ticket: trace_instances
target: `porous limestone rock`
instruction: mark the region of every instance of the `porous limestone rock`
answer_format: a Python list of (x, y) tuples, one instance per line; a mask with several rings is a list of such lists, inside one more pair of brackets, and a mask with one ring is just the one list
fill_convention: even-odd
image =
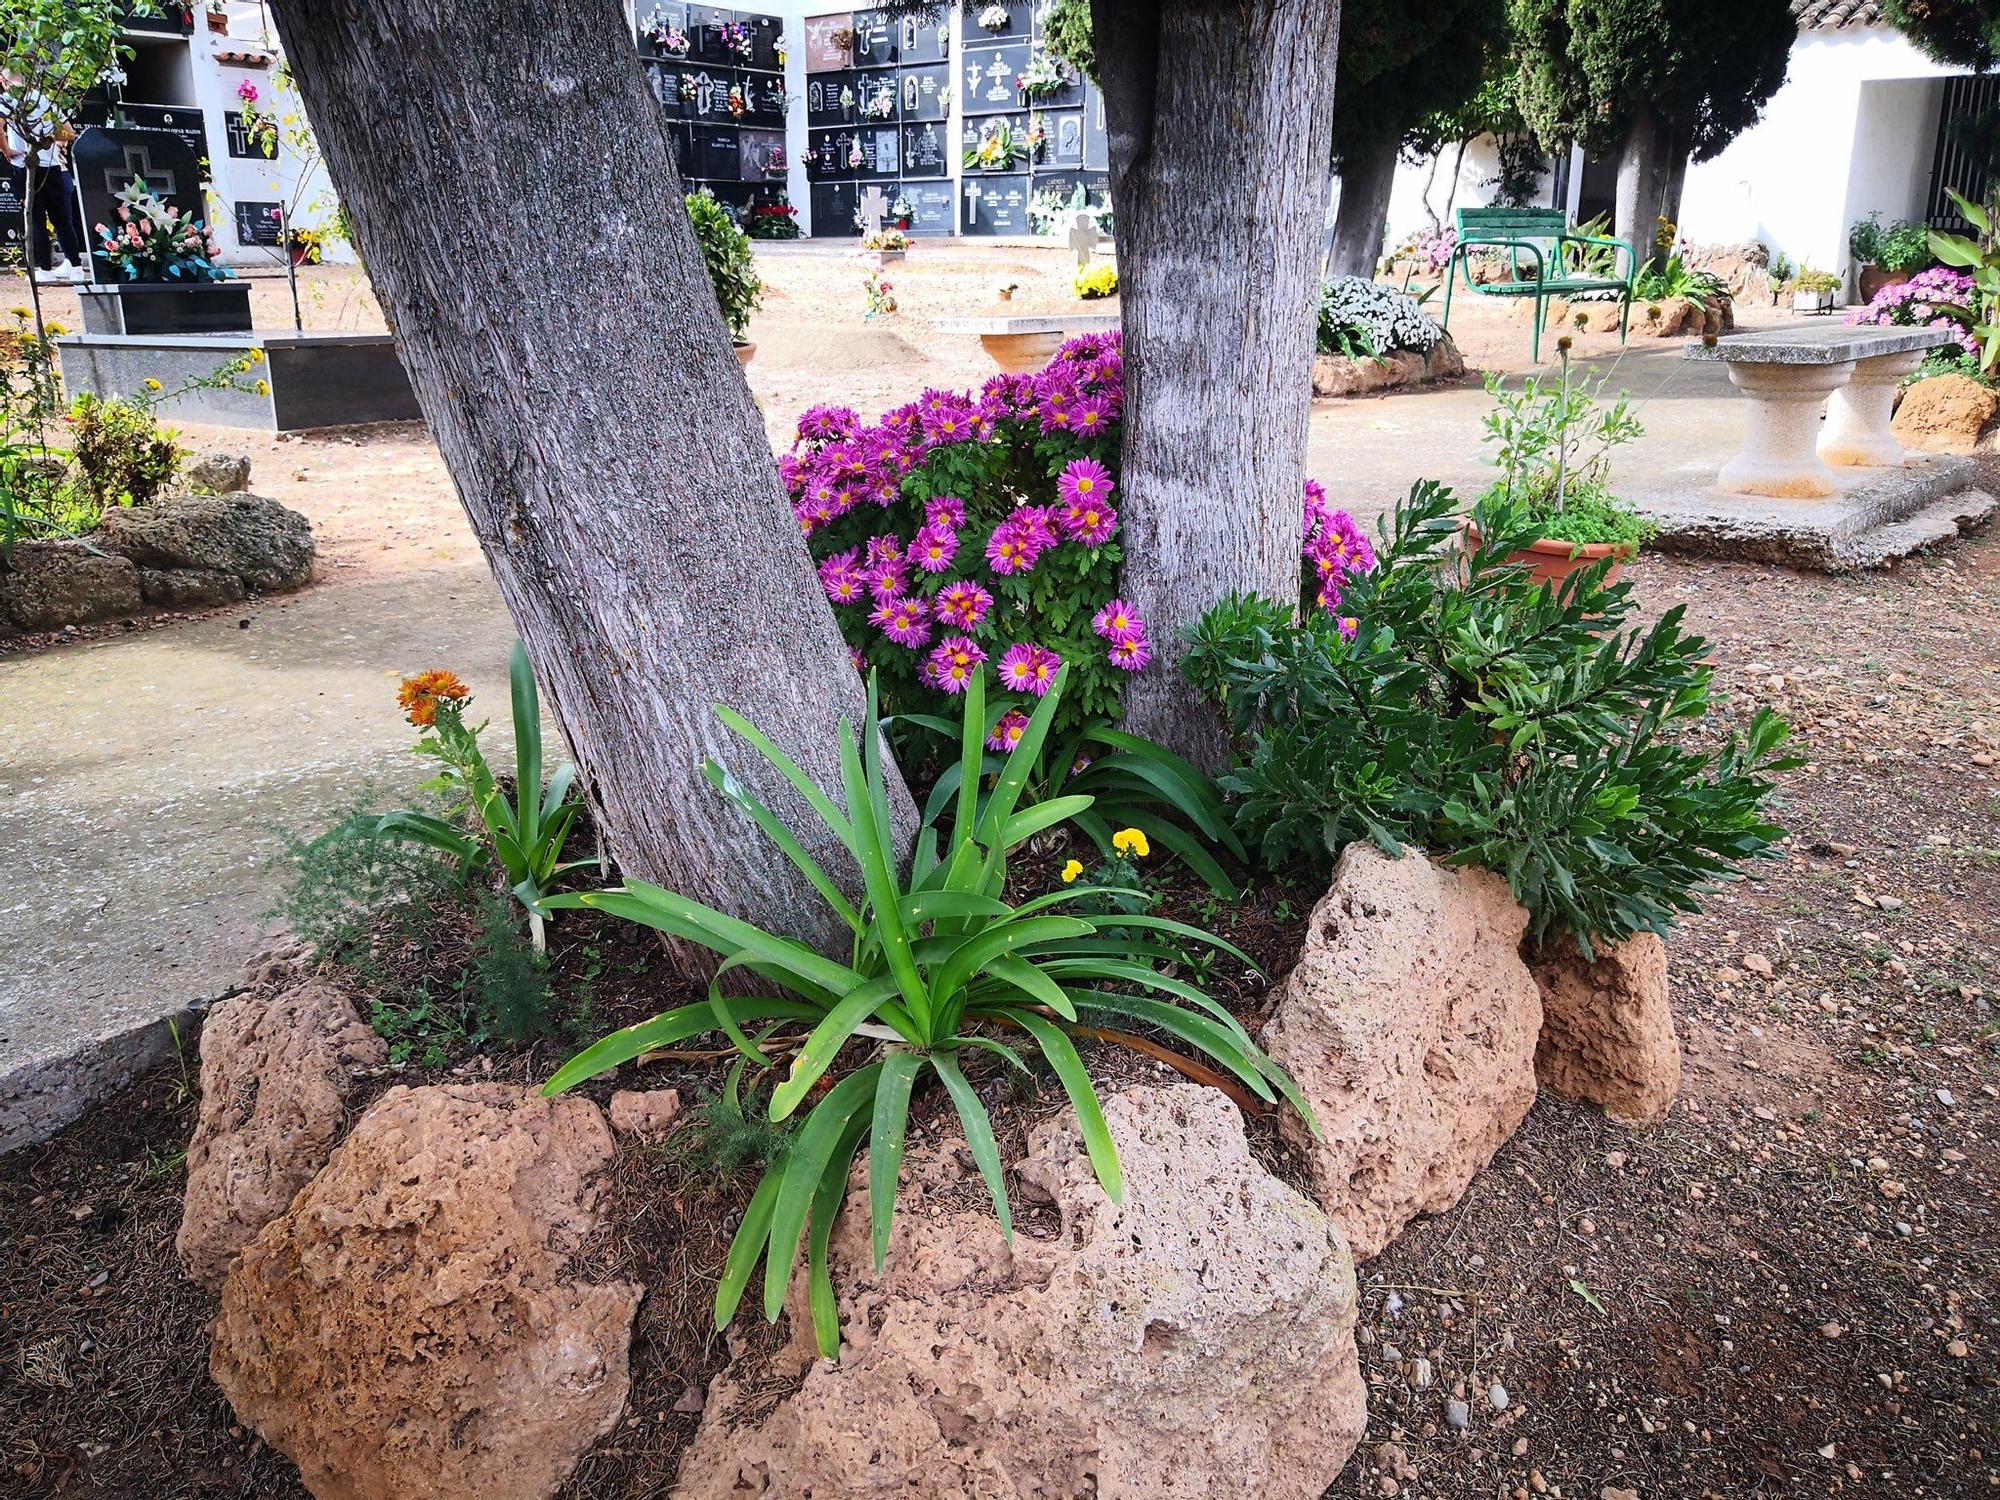
[(681, 1102), (678, 1089), (658, 1090), (620, 1090), (613, 1093), (608, 1104), (608, 1116), (613, 1129), (649, 1144), (662, 1138), (681, 1114)]
[(7, 563), (0, 566), (0, 626), (25, 632), (47, 630), (132, 615), (143, 609), (139, 572), (128, 558), (103, 553), (78, 540), (17, 540)]
[(139, 572), (141, 593), (148, 604), (165, 609), (192, 609), (239, 602), (246, 597), (246, 590), (242, 580), (234, 574), (213, 569), (178, 568), (164, 569), (141, 568)]
[(1465, 374), (1465, 363), (1450, 335), (1444, 334), (1426, 355), (1413, 350), (1398, 350), (1381, 359), (1325, 355), (1315, 356), (1312, 379), (1313, 393), (1316, 397), (1342, 397), (1405, 385), (1455, 379)]
[(1355, 1279), (1345, 1244), (1326, 1216), (1251, 1158), (1238, 1112), (1221, 1093), (1179, 1082), (1127, 1087), (1105, 1098), (1105, 1113), (1124, 1171), (1124, 1206), (1113, 1205), (1097, 1185), (1074, 1123), (1067, 1115), (1031, 1131), (1029, 1156), (1015, 1168), (1018, 1227), (1010, 1256), (979, 1181), (950, 1140), (910, 1149), (886, 1269), (876, 1273), (869, 1247), (864, 1165), (859, 1167), (831, 1249), (844, 1341), (840, 1361), (815, 1360), (798, 1391), (772, 1408), (730, 1370), (717, 1377), (675, 1493), (679, 1500), (840, 1500), (877, 1495), (905, 1500), (1045, 1500), (1089, 1496), (1102, 1500), (1315, 1500), (1336, 1477), (1365, 1429), (1365, 1389), (1355, 1360)]
[(272, 992), (254, 990), (215, 1004), (204, 1021), (200, 1047), (201, 1110), (188, 1152), (183, 1217), (175, 1245), (192, 1279), (217, 1288), (242, 1247), (283, 1210), (328, 1159), (341, 1129), (354, 1068), (380, 1066), (388, 1059), (385, 1044), (359, 1017), (342, 991), (319, 979)]
[(1935, 452), (1972, 453), (1978, 448), (1981, 437), (2000, 412), (2000, 393), (1963, 374), (1948, 374), (1917, 380), (1905, 390), (1890, 425), (1894, 437), (1905, 447)]
[(1535, 1060), (1539, 1082), (1565, 1096), (1601, 1105), (1610, 1118), (1630, 1125), (1648, 1125), (1664, 1117), (1676, 1096), (1681, 1076), (1681, 1056), (1668, 1001), (1668, 966), (1664, 944), (1656, 933), (1640, 933), (1620, 943), (1594, 945), (1595, 961), (1586, 961), (1571, 938), (1552, 944), (1535, 957), (1532, 970), (1543, 1000), (1544, 1019)]
[(611, 1133), (598, 1106), (580, 1097), (549, 1099), (512, 1084), (392, 1088), (360, 1119), (323, 1169), (242, 1253), (225, 1280), (211, 1351), (211, 1372), (242, 1420), (298, 1465), (307, 1488), (320, 1500), (534, 1500), (550, 1495), (594, 1442), (617, 1424), (627, 1392), (630, 1330), (641, 1289), (631, 1283), (585, 1283), (569, 1263), (602, 1225), (598, 1175), (615, 1156)]
[(185, 477), (187, 489), (196, 494), (222, 494), (248, 491), (251, 472), (251, 460), (246, 454), (208, 451), (196, 455), (188, 465)]
[(1435, 864), (1414, 849), (1393, 860), (1368, 843), (1357, 841), (1342, 852), (1330, 891), (1314, 908), (1304, 947), (1262, 1039), (1273, 1058), (1288, 1070), (1318, 1115), (1319, 1138), (1287, 1111), (1282, 1127), (1308, 1158), (1316, 1196), (1361, 1260), (1377, 1255), (1416, 1215), (1448, 1209), (1521, 1123), (1536, 1096), (1534, 1054), (1543, 1011), (1535, 983), (1518, 952), (1527, 917), (1496, 874)]
[(249, 590), (273, 593), (302, 587), (310, 579), (315, 547), (308, 519), (277, 501), (250, 494), (172, 496), (151, 504), (108, 510), (91, 540), (105, 551), (126, 557), (141, 568), (160, 570), (187, 569), (225, 572), (239, 578)]

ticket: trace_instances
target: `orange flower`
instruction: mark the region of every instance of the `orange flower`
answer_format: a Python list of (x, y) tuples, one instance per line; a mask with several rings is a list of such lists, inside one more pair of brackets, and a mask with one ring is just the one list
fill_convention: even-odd
[(398, 694), (399, 705), (405, 710), (409, 723), (419, 727), (431, 727), (435, 722), (439, 706), (446, 702), (460, 702), (470, 699), (471, 693), (466, 684), (451, 671), (443, 669), (431, 669), (406, 679), (401, 683)]

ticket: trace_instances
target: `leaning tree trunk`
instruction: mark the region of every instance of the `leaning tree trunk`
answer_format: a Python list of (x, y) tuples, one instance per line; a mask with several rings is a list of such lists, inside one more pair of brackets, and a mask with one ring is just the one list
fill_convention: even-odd
[(1665, 210), (1671, 151), (1671, 133), (1650, 108), (1643, 107), (1634, 115), (1621, 148), (1615, 198), (1615, 235), (1632, 244), (1642, 263), (1651, 256), (1657, 222)]
[(1220, 725), (1197, 701), (1178, 668), (1186, 632), (1212, 604), (1234, 591), (1295, 599), (1321, 233), (1327, 201), (1339, 6), (1332, 0), (1092, 0), (1109, 134), (1112, 198), (1117, 208), (1126, 391), (1122, 471), (1126, 590), (1147, 622), (1159, 660), (1126, 691), (1127, 726), (1213, 765), (1223, 753)]
[(1348, 156), (1340, 172), (1340, 196), (1335, 225), (1333, 246), (1327, 270), (1329, 275), (1373, 277), (1382, 253), (1386, 224), (1399, 152), (1399, 142), (1393, 136)]
[[(800, 800), (713, 715), (718, 702), (738, 708), (827, 787), (839, 787), (837, 717), (865, 718), (863, 693), (775, 474), (760, 416), (733, 355), (683, 202), (661, 113), (646, 85), (616, 0), (499, 7), (473, 0), (400, 0), (393, 4), (275, 0), (276, 15), (332, 180), (366, 244), (369, 270), (426, 418), (625, 872), (812, 941), (831, 936), (825, 907), (771, 844), (702, 779), (701, 763), (715, 756), (782, 813), (802, 814)], [(824, 865), (852, 874), (815, 820), (787, 816)], [(915, 813), (899, 780), (893, 783), (897, 821), (906, 830)]]

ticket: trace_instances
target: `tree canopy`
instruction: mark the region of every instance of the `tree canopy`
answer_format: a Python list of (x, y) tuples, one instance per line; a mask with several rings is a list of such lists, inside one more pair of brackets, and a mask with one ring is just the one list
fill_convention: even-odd
[(1883, 0), (1884, 17), (1907, 35), (1924, 52), (1940, 63), (1986, 73), (2000, 65), (2000, 5), (1990, 0)]
[(1492, 57), (1505, 41), (1507, 20), (1506, 0), (1438, 0), (1429, 6), (1411, 6), (1400, 0), (1344, 0), (1341, 16), (1340, 52), (1336, 76), (1333, 146), (1336, 163), (1391, 139), (1400, 145), (1431, 114), (1459, 109), (1478, 94)]
[(1787, 0), (1508, 0), (1518, 74), (1517, 96), (1527, 124), (1546, 149), (1578, 142), (1595, 154), (1615, 150), (1640, 109), (1650, 108), (1698, 162), (1712, 157), (1759, 117), (1764, 105), (1783, 83), (1797, 27)]

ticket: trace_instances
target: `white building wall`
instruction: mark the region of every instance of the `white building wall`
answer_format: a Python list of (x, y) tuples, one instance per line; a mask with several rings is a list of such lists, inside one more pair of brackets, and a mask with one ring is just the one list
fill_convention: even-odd
[[(1461, 160), (1455, 146), (1447, 149), (1439, 159), (1399, 160), (1392, 186), (1387, 219), (1387, 235), (1390, 245), (1401, 244), (1430, 225), (1433, 214), (1442, 225), (1450, 226), (1452, 209), (1488, 205), (1494, 198), (1493, 184), (1499, 170), (1499, 143), (1495, 138), (1482, 137), (1468, 143)], [(1552, 157), (1538, 179), (1531, 202), (1548, 204), (1552, 190), (1554, 162)], [(1572, 198), (1577, 178), (1577, 168), (1572, 169)]]

